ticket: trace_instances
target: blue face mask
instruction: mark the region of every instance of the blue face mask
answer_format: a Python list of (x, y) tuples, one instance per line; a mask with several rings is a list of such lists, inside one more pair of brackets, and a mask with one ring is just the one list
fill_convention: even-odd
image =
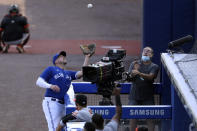
[(148, 56), (143, 56), (142, 55), (141, 60), (145, 62), (150, 61), (150, 57)]

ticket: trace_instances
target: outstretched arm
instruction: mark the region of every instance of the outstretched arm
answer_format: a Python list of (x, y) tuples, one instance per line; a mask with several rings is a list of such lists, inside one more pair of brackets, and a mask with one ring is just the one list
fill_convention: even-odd
[(117, 121), (119, 123), (122, 113), (122, 106), (120, 96), (120, 91), (121, 89), (116, 87), (116, 89), (115, 87), (113, 92), (115, 96), (116, 110), (116, 112), (112, 119), (113, 120)]
[[(87, 66), (89, 62), (90, 54), (86, 55), (85, 54), (85, 59), (83, 65), (83, 66)], [(83, 72), (82, 71), (78, 71), (80, 72), (77, 72), (76, 76), (78, 77), (76, 78), (81, 78), (83, 76)]]

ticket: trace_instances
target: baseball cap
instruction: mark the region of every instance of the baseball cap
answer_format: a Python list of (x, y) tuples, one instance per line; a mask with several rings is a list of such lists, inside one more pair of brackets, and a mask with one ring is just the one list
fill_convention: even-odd
[(53, 63), (55, 66), (55, 61), (57, 60), (59, 56), (66, 56), (66, 52), (64, 51), (62, 51), (58, 53), (53, 56)]
[(76, 95), (76, 99), (75, 102), (79, 104), (81, 106), (86, 106), (87, 104), (87, 96), (81, 94), (77, 94), (79, 95)]

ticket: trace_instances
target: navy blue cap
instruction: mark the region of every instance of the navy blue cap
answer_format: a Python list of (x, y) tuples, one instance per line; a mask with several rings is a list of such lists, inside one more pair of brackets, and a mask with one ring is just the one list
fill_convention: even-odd
[(75, 102), (79, 104), (81, 106), (86, 106), (87, 104), (87, 96), (80, 94), (76, 95), (76, 96), (75, 100), (76, 98)]
[(59, 56), (66, 56), (66, 52), (65, 51), (61, 51), (61, 52), (54, 55), (53, 58), (53, 63), (55, 66), (55, 62)]

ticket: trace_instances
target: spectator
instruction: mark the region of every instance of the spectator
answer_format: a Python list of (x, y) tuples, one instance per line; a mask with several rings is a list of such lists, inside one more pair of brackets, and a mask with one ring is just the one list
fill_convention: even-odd
[(148, 131), (148, 128), (141, 126), (143, 127), (138, 127), (136, 131)]
[(84, 95), (76, 95), (76, 102), (75, 100), (76, 105), (76, 109), (73, 113), (72, 111), (72, 114), (65, 115), (61, 120), (56, 130), (57, 131), (61, 131), (61, 129), (62, 129), (67, 125), (65, 124), (69, 121), (76, 121), (91, 122), (92, 114), (91, 110), (88, 108), (87, 107), (87, 97)]
[(113, 92), (114, 96), (115, 94), (116, 110), (116, 114), (115, 114), (110, 122), (104, 126), (104, 120), (100, 114), (96, 114), (96, 112), (92, 117), (92, 121), (95, 125), (96, 131), (117, 131), (118, 129), (118, 125), (121, 117), (122, 111), (122, 106), (120, 96), (120, 90), (119, 88), (115, 88)]
[(95, 131), (95, 125), (91, 122), (86, 122), (84, 126), (84, 131)]
[[(153, 49), (150, 47), (145, 47), (143, 50), (141, 59), (139, 65), (139, 67), (134, 67), (134, 66), (136, 63), (136, 61), (132, 62), (129, 69), (129, 72), (133, 78), (131, 80), (133, 84), (133, 86), (130, 93), (129, 100), (129, 105), (154, 105), (154, 89), (153, 84), (154, 80), (157, 76), (159, 70), (159, 66), (155, 64), (151, 61), (153, 56)], [(135, 130), (137, 126), (137, 120), (133, 119), (130, 122), (130, 129), (131, 131), (135, 131)], [(154, 125), (153, 120), (147, 120), (148, 128), (149, 131), (154, 131)]]

